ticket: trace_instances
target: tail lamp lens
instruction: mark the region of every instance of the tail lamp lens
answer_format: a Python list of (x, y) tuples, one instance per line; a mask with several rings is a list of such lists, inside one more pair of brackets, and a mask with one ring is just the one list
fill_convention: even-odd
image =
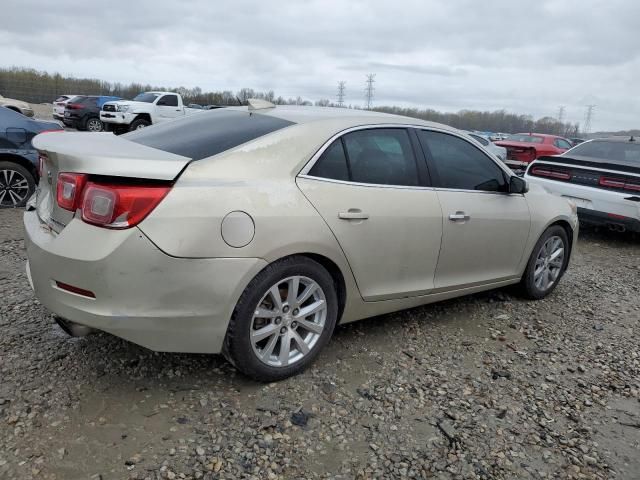
[(640, 191), (640, 183), (637, 183), (621, 178), (600, 177), (599, 181), (599, 185), (610, 188), (636, 191)]
[(69, 173), (60, 173), (58, 176), (56, 194), (58, 205), (65, 210), (74, 211), (80, 206), (80, 200), (87, 176), (85, 174)]
[(562, 180), (571, 180), (572, 177), (570, 173), (538, 167), (533, 167), (531, 171), (532, 175), (545, 177), (557, 179)]
[(139, 223), (155, 208), (171, 189), (171, 185), (166, 183), (156, 184), (138, 184), (136, 180), (129, 180), (137, 183), (112, 183), (87, 181), (87, 175), (74, 173), (59, 173), (57, 183), (57, 203), (61, 208), (71, 211), (81, 208), (81, 217), (83, 221), (97, 226), (114, 229), (124, 229), (132, 227)]
[(171, 187), (167, 185), (130, 185), (106, 184), (89, 182), (85, 189), (82, 205), (82, 219), (88, 223), (108, 228), (119, 229), (129, 228), (138, 224), (156, 207), (169, 191)]

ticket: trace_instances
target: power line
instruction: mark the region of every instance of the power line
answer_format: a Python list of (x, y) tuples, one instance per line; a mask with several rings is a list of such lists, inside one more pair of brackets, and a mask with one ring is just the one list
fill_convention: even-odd
[(371, 107), (375, 90), (373, 85), (375, 82), (375, 74), (367, 74), (365, 93), (366, 109), (370, 111)]
[(583, 133), (585, 134), (589, 134), (591, 129), (592, 123), (593, 118), (595, 114), (594, 113), (596, 106), (595, 104), (591, 104), (586, 106), (587, 110), (586, 110), (584, 127), (583, 128)]
[(346, 82), (344, 81), (339, 81), (338, 84), (338, 94), (337, 92), (338, 106), (343, 108), (344, 104), (345, 90)]

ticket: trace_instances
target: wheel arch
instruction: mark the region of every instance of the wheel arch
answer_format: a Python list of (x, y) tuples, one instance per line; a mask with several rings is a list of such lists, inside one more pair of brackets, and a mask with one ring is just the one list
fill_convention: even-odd
[(567, 235), (569, 243), (569, 260), (570, 260), (573, 248), (574, 236), (574, 231), (571, 225), (567, 220), (561, 219), (557, 219), (548, 225), (545, 229), (545, 232), (549, 228), (554, 226), (558, 226), (562, 227), (565, 231)]
[(6, 153), (0, 153), (0, 161), (6, 161), (15, 163), (25, 168), (29, 171), (33, 177), (36, 184), (39, 179), (36, 166), (28, 159), (22, 156), (14, 154)]
[(134, 119), (131, 123), (132, 123), (138, 120), (142, 119), (146, 120), (152, 124), (153, 123), (151, 117), (152, 116), (148, 113), (138, 113)]

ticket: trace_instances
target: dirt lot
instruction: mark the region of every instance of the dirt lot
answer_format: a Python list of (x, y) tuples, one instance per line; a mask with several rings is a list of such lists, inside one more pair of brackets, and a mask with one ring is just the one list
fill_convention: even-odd
[(339, 327), (329, 347), (305, 374), (276, 384), (258, 384), (241, 377), (220, 357), (154, 353), (103, 333), (73, 340), (61, 332), (30, 291), (23, 267), (25, 258), (20, 224), (21, 212), (0, 210), (0, 478), (94, 479), (217, 478), (597, 478), (635, 479), (640, 478), (640, 240), (620, 234), (584, 232), (567, 275), (551, 298), (537, 302), (524, 301), (508, 291), (486, 293)]

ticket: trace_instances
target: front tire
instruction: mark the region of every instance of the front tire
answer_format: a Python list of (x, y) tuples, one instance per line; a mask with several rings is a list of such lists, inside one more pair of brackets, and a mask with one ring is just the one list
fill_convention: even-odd
[(27, 201), (31, 196), (35, 190), (35, 180), (32, 174), (23, 166), (9, 161), (0, 161), (0, 208), (11, 208), (24, 207)]
[(338, 303), (335, 285), (332, 277), (320, 264), (306, 257), (292, 256), (269, 265), (250, 282), (241, 296), (235, 309), (226, 334), (223, 353), (238, 370), (259, 381), (267, 382), (280, 380), (299, 373), (311, 364), (331, 337), (337, 320)]
[(530, 299), (541, 299), (547, 296), (556, 288), (566, 269), (569, 258), (569, 243), (567, 232), (560, 226), (556, 225), (548, 228), (542, 235), (534, 247), (521, 282), (522, 292)]
[(129, 129), (130, 131), (134, 131), (140, 129), (148, 127), (152, 123), (147, 120), (143, 118), (142, 119), (138, 119), (132, 122)]

